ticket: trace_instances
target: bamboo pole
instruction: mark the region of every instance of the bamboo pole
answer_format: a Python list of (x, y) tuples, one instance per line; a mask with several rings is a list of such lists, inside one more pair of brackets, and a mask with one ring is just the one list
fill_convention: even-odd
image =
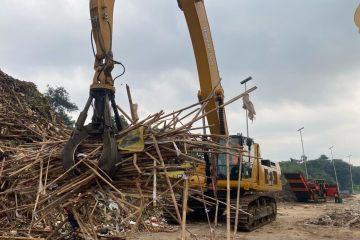
[[(231, 224), (230, 220), (231, 214), (230, 209), (231, 201), (230, 203), (231, 198), (230, 193), (230, 163), (229, 154), (226, 154), (226, 218), (227, 230), (226, 232), (227, 240), (230, 240), (231, 238), (230, 232), (231, 230)], [(229, 138), (226, 143), (227, 148), (229, 144)]]
[(129, 103), (131, 114), (132, 121), (135, 123), (139, 120), (139, 118), (137, 114), (137, 105), (133, 103), (131, 94), (130, 89), (130, 88), (126, 83), (126, 87)]
[(234, 238), (236, 237), (238, 224), (239, 206), (240, 197), (241, 181), (242, 162), (242, 157), (241, 152), (240, 152), (238, 160), (239, 162), (238, 171), (237, 188), (236, 205), (235, 216), (234, 233)]
[(214, 226), (217, 227), (218, 225), (218, 215), (219, 205), (219, 201), (216, 201), (215, 215), (214, 220)]
[(189, 183), (188, 176), (184, 175), (183, 177), (184, 181), (183, 198), (182, 213), (182, 223), (181, 221), (182, 231), (181, 238), (182, 240), (186, 240), (186, 229), (187, 205), (188, 201), (189, 187)]
[[(211, 113), (218, 110), (220, 108), (222, 108), (240, 99), (245, 95), (248, 94), (253, 91), (257, 89), (257, 87), (255, 86), (251, 88), (243, 93), (240, 94), (234, 97), (228, 101), (221, 105), (207, 112), (206, 113), (194, 118), (188, 123), (179, 128), (177, 128), (177, 131), (183, 130), (189, 127), (190, 126), (195, 122), (205, 117)], [(202, 109), (198, 110), (201, 111)]]
[(167, 174), (167, 170), (166, 170), (164, 161), (161, 154), (157, 141), (154, 135), (152, 135), (152, 140), (153, 138), (155, 148), (157, 153), (162, 167), (164, 168), (165, 178), (171, 193), (171, 198), (172, 198), (176, 213), (177, 214), (178, 222), (181, 223), (181, 218), (177, 203), (174, 192), (172, 188), (172, 186), (169, 178)]
[(134, 122), (132, 118), (130, 117), (129, 116), (121, 107), (117, 105), (118, 106), (116, 106), (119, 111), (124, 115), (126, 119), (130, 121), (131, 124), (134, 124)]
[(153, 206), (156, 207), (157, 205), (157, 163), (156, 159), (153, 159)]

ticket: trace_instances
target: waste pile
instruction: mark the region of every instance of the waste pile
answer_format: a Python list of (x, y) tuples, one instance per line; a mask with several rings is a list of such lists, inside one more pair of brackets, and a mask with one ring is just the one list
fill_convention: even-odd
[[(10, 147), (15, 147), (20, 144), (36, 141), (41, 141), (44, 139), (55, 139), (58, 137), (64, 136), (63, 133), (68, 133), (59, 120), (52, 111), (46, 99), (37, 89), (34, 83), (17, 80), (6, 74), (0, 70), (0, 144)], [(11, 150), (11, 148), (6, 149)]]
[[(115, 176), (111, 178), (98, 168), (97, 161), (100, 157), (102, 148), (101, 140), (94, 139), (88, 140), (80, 145), (75, 155), (76, 163), (75, 167), (81, 170), (81, 174), (71, 175), (63, 169), (61, 158), (63, 148), (71, 132), (60, 123), (56, 123), (49, 107), (37, 91), (33, 84), (19, 81), (11, 81), (10, 77), (1, 72), (0, 93), (1, 130), (0, 147), (1, 154), (0, 183), (0, 236), (21, 239), (41, 238), (52, 239), (99, 239), (103, 238), (120, 239), (139, 230), (152, 231), (160, 231), (167, 228), (162, 216), (166, 211), (176, 219), (183, 227), (186, 223), (182, 217), (185, 212), (190, 210), (182, 199), (184, 195), (192, 195), (205, 206), (214, 204), (215, 200), (203, 195), (202, 185), (188, 185), (189, 177), (206, 183), (207, 177), (197, 168), (204, 165), (203, 152), (226, 153), (230, 150), (216, 140), (214, 136), (203, 134), (203, 129), (209, 127), (202, 124), (202, 120), (206, 115), (203, 110), (207, 103), (208, 99), (168, 114), (161, 111), (136, 122), (129, 118), (130, 126), (117, 134), (120, 156)], [(123, 144), (135, 136), (136, 141), (132, 148)], [(245, 94), (240, 94), (223, 105), (227, 105), (241, 98)], [(255, 88), (246, 91), (252, 92)]]
[(305, 224), (317, 225), (326, 226), (340, 227), (353, 228), (359, 228), (360, 226), (360, 203), (356, 201), (352, 202), (349, 207), (345, 209), (336, 209), (328, 211), (327, 213), (317, 218), (311, 219), (306, 220)]

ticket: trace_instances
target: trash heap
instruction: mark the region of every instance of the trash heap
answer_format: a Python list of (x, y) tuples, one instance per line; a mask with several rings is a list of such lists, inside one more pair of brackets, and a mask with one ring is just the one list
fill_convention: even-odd
[[(210, 138), (214, 136), (202, 134), (202, 130), (208, 127), (201, 124), (206, 115), (203, 111), (209, 98), (169, 114), (161, 111), (138, 121), (130, 121), (130, 126), (117, 134), (119, 144), (134, 133), (138, 134), (141, 144), (133, 149), (120, 149), (120, 157), (115, 175), (112, 179), (97, 167), (97, 162), (100, 157), (102, 149), (101, 141), (94, 139), (86, 141), (80, 145), (75, 155), (76, 167), (82, 170), (80, 175), (72, 176), (63, 169), (61, 157), (63, 147), (72, 132), (60, 123), (54, 122), (54, 118), (45, 100), (37, 91), (34, 84), (14, 80), (1, 72), (0, 89), (0, 125), (1, 129), (0, 148), (1, 154), (0, 185), (0, 236), (28, 239), (35, 238), (58, 239), (100, 239), (105, 236), (114, 239), (121, 239), (139, 230), (152, 231), (161, 231), (168, 227), (163, 219), (164, 214), (173, 216), (182, 225), (187, 224), (182, 219), (182, 211), (191, 211), (182, 200), (184, 195), (191, 195), (205, 206), (214, 204), (215, 200), (203, 195), (202, 185), (188, 185), (193, 181), (207, 181), (206, 176), (197, 170), (199, 166), (204, 165), (203, 152), (227, 153), (229, 149)], [(240, 94), (223, 105), (227, 105), (241, 98), (245, 94)]]
[[(19, 144), (37, 141), (41, 141), (44, 139), (55, 139), (58, 137), (63, 137), (64, 127), (60, 121), (56, 120), (56, 115), (51, 110), (44, 96), (36, 88), (35, 84), (15, 79), (0, 70), (0, 144), (10, 147), (15, 147)], [(65, 128), (65, 132), (69, 132)], [(8, 148), (9, 152), (12, 148)]]
[(332, 210), (321, 216), (317, 218), (311, 219), (306, 220), (305, 224), (317, 225), (326, 226), (338, 227), (355, 228), (359, 228), (360, 226), (360, 203), (355, 201), (353, 201), (355, 202), (349, 206), (351, 207), (344, 209), (338, 209)]

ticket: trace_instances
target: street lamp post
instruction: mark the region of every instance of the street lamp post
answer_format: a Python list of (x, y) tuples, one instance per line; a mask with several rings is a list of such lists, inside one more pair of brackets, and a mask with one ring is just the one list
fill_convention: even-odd
[[(245, 93), (247, 91), (247, 87), (246, 83), (251, 80), (252, 80), (252, 77), (251, 76), (247, 78), (240, 82), (242, 84), (244, 84), (245, 89)], [(248, 110), (246, 109), (245, 108), (246, 112), (246, 126), (247, 134), (247, 138), (249, 138), (249, 134), (248, 119)]]
[(337, 174), (334, 162), (332, 149), (333, 149), (334, 146), (333, 146), (329, 147), (329, 148), (331, 152), (331, 158), (334, 171), (335, 175), (336, 182), (337, 186), (338, 194), (340, 195), (339, 183), (338, 182)]
[(306, 158), (304, 150), (304, 147), (302, 135), (302, 130), (305, 128), (303, 127), (297, 130), (300, 134), (301, 142), (302, 146), (302, 150), (303, 154), (302, 157), (304, 162), (305, 170), (306, 177), (308, 180), (308, 174), (306, 162)]
[(354, 194), (353, 182), (352, 173), (352, 169), (350, 161), (350, 159), (352, 155), (350, 153), (347, 157), (349, 158), (349, 169), (350, 173), (351, 185), (351, 193)]

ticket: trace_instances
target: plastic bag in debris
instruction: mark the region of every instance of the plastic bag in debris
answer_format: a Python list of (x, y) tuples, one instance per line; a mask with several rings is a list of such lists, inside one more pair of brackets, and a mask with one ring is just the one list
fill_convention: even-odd
[(144, 127), (140, 127), (137, 129), (133, 130), (129, 132), (124, 136), (118, 139), (117, 140), (118, 150), (134, 152), (139, 152), (143, 151), (144, 147)]

